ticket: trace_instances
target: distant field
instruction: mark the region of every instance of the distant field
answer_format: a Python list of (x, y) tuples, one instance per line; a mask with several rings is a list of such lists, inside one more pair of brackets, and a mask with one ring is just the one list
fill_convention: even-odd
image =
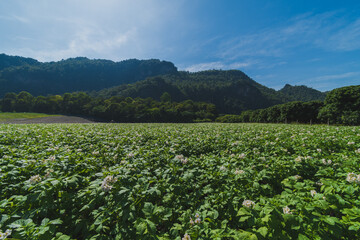
[(40, 113), (19, 113), (1, 112), (0, 115), (0, 121), (4, 121), (16, 119), (26, 119), (39, 118), (43, 117), (60, 116), (58, 115), (52, 115)]
[(53, 115), (37, 113), (0, 113), (0, 123), (3, 124), (45, 124), (66, 123), (92, 123), (95, 121), (93, 120), (77, 116), (57, 115)]

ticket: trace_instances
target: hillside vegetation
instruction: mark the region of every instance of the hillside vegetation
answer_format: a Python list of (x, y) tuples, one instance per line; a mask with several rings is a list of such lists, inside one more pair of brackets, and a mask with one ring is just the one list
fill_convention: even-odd
[(196, 73), (182, 72), (174, 74), (151, 78), (132, 84), (123, 85), (101, 90), (97, 93), (93, 93), (93, 96), (100, 96), (106, 98), (113, 96), (119, 96), (137, 98), (135, 97), (145, 98), (150, 97), (159, 100), (164, 92), (169, 93), (173, 101), (183, 101), (189, 99), (194, 101), (207, 102), (214, 104), (220, 113), (229, 113), (236, 114), (246, 110), (266, 108), (278, 104), (294, 101), (302, 101), (323, 100), (325, 95), (319, 91), (303, 86), (290, 86), (291, 90), (287, 91), (290, 85), (284, 90), (276, 91), (258, 83), (239, 70), (230, 70), (226, 71), (216, 70), (211, 70)]
[(132, 59), (119, 62), (115, 62), (107, 60), (92, 60), (85, 58), (75, 58), (54, 62), (41, 63), (31, 59), (1, 55), (0, 58), (0, 98), (9, 92), (15, 92), (26, 91), (34, 95), (62, 94), (67, 92), (100, 90), (104, 88), (127, 83), (132, 83), (146, 78), (152, 76), (177, 72), (176, 68), (172, 63), (154, 59), (148, 60), (142, 60)]
[(106, 60), (92, 60), (80, 57), (54, 62), (42, 63), (30, 58), (14, 57), (1, 54), (0, 59), (0, 97), (4, 97), (6, 93), (12, 92), (17, 93), (25, 91), (34, 96), (60, 95), (77, 91), (85, 91), (96, 97), (109, 98), (113, 96), (138, 98), (152, 98), (159, 101), (161, 96), (165, 93), (169, 94), (172, 100), (178, 102), (188, 100), (196, 102), (207, 102), (215, 105), (220, 113), (238, 114), (245, 110), (258, 109), (292, 101), (324, 100), (324, 93), (304, 86), (293, 86), (287, 85), (279, 92), (258, 83), (239, 70), (220, 71), (214, 70), (193, 73), (178, 71), (173, 63), (159, 60), (139, 60), (133, 59), (117, 62)]
[(299, 86), (293, 86), (289, 84), (286, 84), (283, 88), (278, 91), (283, 94), (289, 98), (295, 101), (309, 101), (320, 100), (324, 100), (326, 96), (326, 93), (313, 89), (303, 85)]
[[(128, 122), (188, 122), (209, 121), (228, 122), (251, 122), (274, 123), (285, 122), (342, 124), (353, 125), (360, 124), (360, 86), (350, 86), (337, 89), (324, 93), (305, 86), (292, 86), (288, 84), (278, 91), (259, 84), (240, 70), (211, 70), (193, 73), (178, 71), (172, 63), (156, 60), (128, 60), (120, 62), (115, 62), (104, 60), (92, 60), (85, 58), (77, 58), (65, 60), (59, 62), (41, 63), (32, 59), (0, 55), (0, 92), (5, 95), (0, 102), (0, 110), (4, 112), (32, 112), (79, 115), (94, 117), (107, 121)], [(63, 94), (52, 94), (57, 91)], [(11, 88), (15, 92), (8, 92)], [(16, 90), (23, 90), (16, 94)]]

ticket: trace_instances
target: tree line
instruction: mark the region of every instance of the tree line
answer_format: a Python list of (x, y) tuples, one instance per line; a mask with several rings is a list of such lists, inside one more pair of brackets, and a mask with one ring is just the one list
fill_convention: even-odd
[(302, 102), (298, 101), (275, 105), (264, 109), (250, 110), (244, 111), (237, 115), (226, 115), (218, 116), (217, 108), (214, 104), (203, 102), (196, 102), (192, 100), (187, 100), (180, 102), (176, 102), (172, 101), (172, 95), (164, 91), (159, 100), (155, 100), (149, 97), (145, 98), (136, 98), (120, 96), (113, 96), (109, 98), (97, 97), (93, 97), (84, 92), (66, 93), (64, 95), (34, 96), (27, 92), (23, 91), (18, 94), (14, 93), (7, 93), (0, 103), (1, 111), (6, 112), (37, 112), (41, 113), (78, 115), (96, 118), (106, 121), (127, 122), (200, 122), (205, 121), (228, 122), (284, 123), (320, 123), (354, 125), (360, 125), (360, 85), (340, 88), (331, 91), (327, 95), (324, 101), (316, 101)]
[(212, 104), (201, 102), (195, 102), (191, 100), (187, 100), (182, 102), (172, 102), (171, 97), (168, 93), (164, 93), (159, 102), (151, 98), (142, 99), (142, 98), (121, 97), (115, 96), (107, 99), (101, 98), (94, 98), (84, 92), (66, 93), (62, 95), (39, 96), (35, 97), (27, 92), (23, 91), (18, 94), (14, 93), (7, 93), (1, 101), (1, 111), (6, 112), (33, 112), (55, 114), (64, 114), (75, 115), (94, 118), (98, 120), (120, 122), (192, 122), (213, 121), (217, 116), (216, 107)]
[(323, 106), (323, 102), (319, 101), (304, 102), (296, 101), (277, 105), (264, 109), (251, 110), (245, 111), (238, 115), (227, 115), (221, 116), (216, 119), (217, 122), (241, 122), (264, 123), (294, 123), (292, 122), (301, 123), (320, 123), (318, 116), (320, 110)]
[(315, 101), (303, 102), (297, 101), (273, 106), (265, 109), (261, 109), (245, 111), (238, 115), (227, 115), (221, 116), (216, 119), (217, 122), (247, 122), (270, 123), (291, 123), (295, 122), (300, 123), (323, 123), (332, 124), (355, 125), (360, 125), (360, 85), (356, 86), (351, 86), (335, 89), (329, 92), (326, 96), (324, 102), (320, 101)]

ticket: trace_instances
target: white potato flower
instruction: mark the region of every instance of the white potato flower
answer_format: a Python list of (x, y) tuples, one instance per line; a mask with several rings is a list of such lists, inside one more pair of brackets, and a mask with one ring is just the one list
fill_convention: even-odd
[(182, 239), (183, 240), (191, 240), (191, 238), (189, 234), (188, 236), (187, 232)]
[(248, 208), (253, 208), (255, 206), (255, 202), (254, 202), (250, 200), (244, 200), (242, 204), (244, 206)]
[(33, 184), (41, 181), (41, 179), (40, 175), (35, 175), (31, 177), (30, 177), (29, 181), (31, 181), (29, 182)]
[(292, 213), (289, 207), (287, 206), (286, 205), (283, 209), (283, 213), (286, 214), (292, 214)]

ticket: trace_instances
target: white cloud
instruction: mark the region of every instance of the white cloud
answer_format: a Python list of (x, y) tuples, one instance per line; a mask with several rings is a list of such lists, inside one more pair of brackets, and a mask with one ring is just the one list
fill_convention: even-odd
[(65, 59), (70, 57), (83, 56), (88, 56), (96, 58), (96, 56), (105, 55), (111, 56), (115, 50), (120, 49), (128, 44), (136, 34), (136, 30), (134, 29), (124, 33), (124, 34), (117, 33), (110, 37), (103, 37), (108, 33), (100, 32), (102, 31), (97, 32), (90, 29), (84, 29), (83, 31), (77, 32), (68, 44), (64, 46), (42, 46), (42, 49), (22, 48), (13, 50), (11, 54), (30, 56), (40, 61), (48, 61)]
[(353, 77), (355, 76), (359, 76), (360, 74), (360, 72), (348, 72), (344, 73), (338, 74), (327, 75), (319, 76), (309, 79), (310, 82), (314, 82), (312, 81), (319, 82), (333, 80), (340, 80)]
[(356, 20), (356, 21), (341, 29), (329, 39), (328, 44), (327, 42), (327, 47), (335, 49), (341, 51), (349, 51), (356, 50), (360, 49), (360, 19)]
[(205, 71), (203, 70), (215, 69), (220, 70), (218, 69), (223, 69), (225, 65), (223, 63), (219, 62), (209, 62), (207, 63), (203, 63), (192, 65), (188, 67), (185, 68), (186, 71), (192, 72)]
[(246, 56), (261, 57), (283, 57), (292, 53), (291, 49), (298, 48), (304, 49), (305, 47), (312, 48), (316, 47), (328, 51), (351, 51), (360, 49), (360, 19), (350, 21), (346, 21), (335, 12), (329, 12), (315, 15), (309, 14), (304, 14), (295, 18), (290, 20), (290, 24), (275, 28), (264, 29), (254, 34), (243, 35), (224, 42), (222, 43), (218, 52), (218, 57), (229, 59), (235, 59)]
[(257, 63), (253, 61), (240, 62), (226, 63), (218, 61), (214, 61), (216, 62), (211, 62), (196, 64), (190, 66), (185, 68), (185, 70), (191, 72), (195, 72), (207, 70), (212, 69), (220, 70), (233, 69), (237, 69), (249, 67)]
[[(14, 5), (0, 12), (0, 16), (11, 18), (17, 22), (28, 23), (25, 27), (11, 29), (0, 25), (0, 30), (6, 38), (15, 40), (13, 44), (6, 43), (9, 47), (2, 46), (3, 52), (36, 58), (42, 61), (50, 61), (79, 56), (86, 56), (92, 58), (108, 58), (114, 60), (121, 60), (129, 58), (165, 58), (173, 50), (171, 46), (172, 33), (177, 31), (177, 27), (182, 28), (186, 22), (174, 25), (174, 22), (182, 19), (178, 12), (184, 6), (182, 1), (153, 0), (149, 1), (131, 0), (103, 0), (65, 0), (60, 3), (56, 1), (18, 1), (14, 0)], [(163, 41), (165, 35), (167, 42)]]

